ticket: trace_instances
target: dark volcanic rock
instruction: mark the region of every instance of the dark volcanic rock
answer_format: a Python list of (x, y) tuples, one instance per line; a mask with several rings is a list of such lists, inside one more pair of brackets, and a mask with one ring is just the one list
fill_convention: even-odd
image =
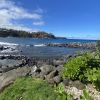
[(4, 48), (3, 46), (0, 46), (0, 49), (1, 51), (5, 49)]
[(18, 67), (22, 67), (26, 65), (26, 60), (24, 59), (20, 60), (14, 59), (8, 59), (8, 57), (3, 57), (3, 60), (1, 56), (0, 63), (0, 72), (3, 71), (1, 72), (6, 72), (10, 70), (18, 68)]

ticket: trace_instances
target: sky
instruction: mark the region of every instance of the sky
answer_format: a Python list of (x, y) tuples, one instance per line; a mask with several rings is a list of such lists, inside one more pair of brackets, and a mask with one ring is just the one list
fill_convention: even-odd
[(63, 37), (81, 39), (100, 39), (100, 0), (0, 0), (0, 27), (3, 28), (13, 29), (31, 31), (45, 31), (51, 33), (55, 34), (54, 35)]

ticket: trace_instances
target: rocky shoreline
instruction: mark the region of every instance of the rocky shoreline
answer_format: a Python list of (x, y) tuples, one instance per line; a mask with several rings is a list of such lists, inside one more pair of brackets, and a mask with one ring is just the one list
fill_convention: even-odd
[[(40, 78), (47, 81), (48, 83), (53, 85), (57, 85), (63, 82), (64, 84), (66, 93), (73, 95), (74, 99), (75, 100), (79, 100), (80, 96), (82, 93), (83, 89), (87, 89), (91, 95), (92, 97), (93, 95), (94, 100), (99, 100), (100, 96), (100, 92), (96, 91), (92, 85), (90, 84), (86, 85), (79, 81), (80, 80), (73, 81), (69, 79), (67, 79), (63, 80), (60, 74), (61, 74), (61, 70), (63, 69), (63, 66), (70, 58), (78, 56), (76, 54), (68, 55), (64, 56), (47, 58), (33, 57), (29, 57), (21, 55), (20, 54), (19, 52), (23, 52), (18, 50), (18, 47), (19, 49), (20, 45), (10, 45), (2, 44), (4, 45), (0, 45), (0, 50), (1, 54), (0, 55), (0, 92), (1, 92), (8, 86), (13, 83), (15, 79), (19, 77), (28, 76), (38, 78)], [(74, 43), (58, 44), (45, 44), (45, 46), (54, 47), (65, 47), (82, 48), (88, 48), (92, 50), (94, 50), (96, 48), (96, 44), (94, 43), (76, 43), (72, 42)], [(32, 47), (35, 45), (30, 45), (28, 46)], [(7, 55), (4, 53), (6, 50), (7, 54)], [(13, 56), (12, 54), (13, 52)]]
[(46, 46), (55, 47), (66, 47), (79, 48), (84, 48), (95, 49), (96, 47), (96, 43), (92, 42), (91, 43), (87, 43), (73, 42), (67, 42), (69, 43), (56, 44), (46, 44)]
[(50, 59), (40, 60), (42, 59), (38, 60), (40, 59), (37, 60), (33, 58), (32, 60), (32, 58), (30, 59), (24, 56), (13, 56), (9, 55), (11, 56), (0, 56), (0, 90), (1, 90), (5, 87), (9, 85), (9, 83), (13, 82), (17, 77), (27, 76), (27, 75), (29, 76), (36, 77), (44, 79), (47, 79), (49, 83), (56, 83), (54, 82), (58, 83), (62, 80), (61, 79), (59, 75), (59, 72), (63, 66), (63, 64), (64, 62), (65, 64), (64, 59)]
[(1, 91), (6, 87), (13, 83), (16, 78), (18, 77), (29, 76), (37, 78), (40, 78), (44, 80), (49, 81), (47, 82), (54, 85), (55, 83), (56, 85), (62, 82), (63, 82), (65, 86), (65, 90), (66, 92), (71, 94), (73, 95), (75, 100), (79, 100), (80, 95), (82, 95), (82, 90), (86, 88), (87, 89), (91, 92), (90, 93), (94, 98), (94, 100), (99, 100), (100, 96), (100, 92), (96, 91), (93, 87), (92, 85), (88, 85), (84, 84), (79, 81), (78, 80), (74, 81), (67, 79), (63, 80), (60, 75), (61, 71), (63, 68), (64, 63), (69, 59), (72, 57), (74, 57), (77, 55), (68, 55), (64, 57), (53, 59), (55, 58), (51, 59), (40, 59), (28, 58), (25, 56), (13, 56), (10, 55), (6, 56), (0, 56), (0, 91)]

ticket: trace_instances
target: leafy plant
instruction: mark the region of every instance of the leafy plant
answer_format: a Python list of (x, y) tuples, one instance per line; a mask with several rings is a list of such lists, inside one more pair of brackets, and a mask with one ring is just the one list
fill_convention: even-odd
[(83, 89), (83, 94), (84, 95), (80, 96), (80, 100), (93, 100), (92, 96), (90, 96), (88, 91), (84, 90)]
[[(86, 67), (86, 62), (85, 59), (80, 56), (79, 57), (73, 58), (64, 65), (64, 68), (62, 72), (62, 76), (63, 78), (66, 78), (66, 77), (72, 79), (73, 80), (79, 79), (80, 74), (83, 74), (83, 72), (81, 71), (84, 70), (85, 67)], [(82, 70), (81, 70), (82, 69)]]
[(92, 82), (96, 87), (98, 91), (99, 90), (100, 92), (100, 69), (97, 70), (96, 68), (93, 68), (93, 70), (89, 70), (87, 71), (86, 76), (88, 79), (88, 81)]
[(100, 40), (98, 40), (96, 41), (97, 45), (97, 48), (100, 52)]
[(97, 52), (92, 53), (88, 52), (82, 54), (81, 52), (77, 57), (71, 59), (68, 61), (67, 62), (64, 66), (63, 70), (62, 70), (61, 74), (63, 78), (63, 79), (68, 78), (74, 80), (79, 80), (86, 83), (87, 82), (93, 83), (100, 91), (100, 84), (99, 86), (100, 82), (100, 58), (97, 53)]
[(64, 84), (62, 83), (60, 83), (55, 89), (55, 90), (60, 96), (60, 100), (73, 100), (73, 96), (71, 96), (71, 95), (66, 93), (65, 90)]

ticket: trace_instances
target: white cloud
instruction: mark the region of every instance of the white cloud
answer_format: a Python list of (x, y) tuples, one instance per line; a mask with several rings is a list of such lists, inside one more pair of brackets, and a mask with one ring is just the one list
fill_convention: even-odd
[(39, 8), (34, 11), (37, 13), (43, 13), (44, 12), (43, 9), (42, 9), (38, 7)]
[[(11, 0), (0, 0), (0, 27), (4, 27), (8, 28), (19, 29), (30, 31), (33, 29), (28, 28), (23, 25), (19, 25), (17, 22), (17, 20), (26, 19), (31, 19), (32, 21), (36, 20), (40, 20), (38, 21), (42, 20), (42, 16), (39, 12), (38, 14), (39, 11), (42, 12), (42, 9), (37, 9), (38, 12), (34, 12), (32, 13), (26, 10), (26, 9), (15, 4), (16, 3)], [(13, 22), (14, 20), (16, 23), (15, 25)], [(42, 22), (41, 24), (43, 24)]]
[(33, 22), (33, 26), (34, 25), (40, 26), (45, 25), (45, 22), (43, 21), (36, 21), (38, 22)]

